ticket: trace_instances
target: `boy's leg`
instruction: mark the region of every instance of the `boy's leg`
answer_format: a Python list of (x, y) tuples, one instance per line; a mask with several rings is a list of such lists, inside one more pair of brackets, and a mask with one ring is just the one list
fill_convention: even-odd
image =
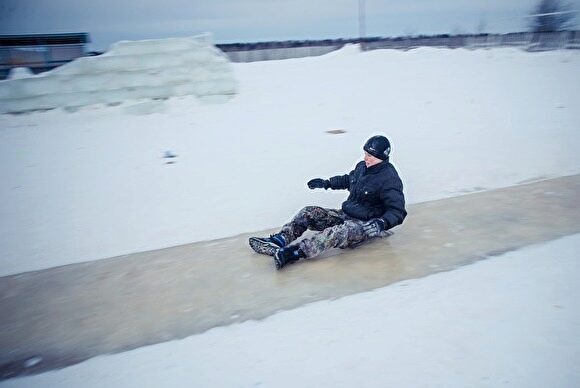
[(297, 239), (308, 229), (318, 231), (322, 231), (326, 229), (343, 223), (345, 219), (345, 215), (342, 211), (333, 209), (327, 209), (315, 206), (307, 206), (300, 210), (300, 212), (288, 223), (283, 226), (280, 232), (284, 237), (287, 244)]
[(347, 220), (343, 223), (326, 229), (310, 238), (302, 240), (298, 245), (307, 258), (311, 258), (319, 255), (325, 251), (332, 248), (345, 248), (360, 244), (369, 238), (365, 233), (362, 226), (364, 222), (356, 220)]
[(249, 246), (257, 253), (274, 256), (277, 250), (287, 245), (302, 235), (307, 229), (316, 230), (321, 230), (342, 223), (345, 216), (343, 212), (339, 210), (320, 208), (322, 207), (308, 206), (300, 211), (291, 221), (283, 226), (280, 232), (268, 237), (249, 237)]

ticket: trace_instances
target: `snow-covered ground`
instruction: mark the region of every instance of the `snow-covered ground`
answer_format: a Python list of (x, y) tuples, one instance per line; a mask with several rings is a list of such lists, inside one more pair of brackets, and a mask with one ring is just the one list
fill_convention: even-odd
[(252, 321), (214, 329), (182, 340), (163, 343), (115, 355), (101, 356), (71, 367), (31, 377), (6, 381), (5, 387), (240, 387), (459, 387), (475, 387), (574, 388), (580, 381), (580, 305), (576, 297), (580, 294), (579, 234), (509, 253), (449, 272), (394, 284), (384, 288), (331, 301), (323, 301), (273, 315), (262, 321)]
[[(423, 48), (407, 52), (382, 50), (360, 53), (354, 46), (320, 57), (233, 65), (240, 88), (237, 96), (226, 104), (203, 104), (189, 97), (114, 106), (91, 106), (70, 114), (61, 110), (23, 115), (0, 115), (0, 276), (237, 234), (279, 226), (307, 203), (338, 208), (346, 193), (307, 190), (305, 183), (308, 179), (346, 173), (361, 159), (363, 142), (373, 134), (386, 134), (393, 142), (393, 161), (402, 176), (409, 204), (511, 185), (530, 180), (580, 173), (580, 53), (573, 50), (529, 54), (512, 48), (474, 51)], [(336, 129), (347, 131), (339, 135), (325, 132)]]

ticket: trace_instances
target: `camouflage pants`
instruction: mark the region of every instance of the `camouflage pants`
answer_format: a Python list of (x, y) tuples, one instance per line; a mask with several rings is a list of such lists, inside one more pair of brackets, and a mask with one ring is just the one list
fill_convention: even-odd
[(366, 222), (349, 217), (341, 210), (329, 209), (313, 206), (307, 206), (300, 211), (291, 221), (282, 227), (281, 232), (289, 243), (297, 239), (308, 229), (321, 232), (310, 238), (303, 239), (299, 244), (300, 249), (306, 254), (307, 258), (315, 257), (327, 250), (333, 248), (353, 248), (370, 238), (365, 234), (362, 225)]

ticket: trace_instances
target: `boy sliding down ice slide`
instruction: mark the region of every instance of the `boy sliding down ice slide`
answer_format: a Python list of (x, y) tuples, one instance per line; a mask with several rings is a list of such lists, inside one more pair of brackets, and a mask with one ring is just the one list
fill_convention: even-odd
[[(248, 242), (252, 249), (258, 253), (273, 256), (277, 270), (302, 258), (313, 258), (332, 248), (353, 248), (372, 238), (387, 236), (389, 229), (401, 224), (407, 215), (402, 183), (395, 168), (389, 161), (391, 148), (389, 140), (384, 136), (373, 136), (364, 144), (364, 159), (348, 174), (324, 179), (318, 178), (310, 180), (307, 184), (310, 189), (320, 188), (338, 190), (345, 189), (351, 192), (340, 209), (327, 209), (315, 206), (304, 207), (291, 221), (283, 226), (279, 232), (268, 237), (251, 237)], [(295, 244), (290, 244), (300, 237), (307, 229), (318, 231), (314, 236), (305, 239)]]

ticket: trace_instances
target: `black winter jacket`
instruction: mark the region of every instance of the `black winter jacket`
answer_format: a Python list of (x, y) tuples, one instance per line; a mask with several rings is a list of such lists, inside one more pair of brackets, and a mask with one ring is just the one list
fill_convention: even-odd
[(351, 192), (347, 199), (342, 205), (342, 209), (348, 216), (365, 221), (376, 218), (382, 218), (385, 222), (385, 229), (389, 229), (402, 223), (406, 216), (405, 203), (402, 182), (393, 165), (388, 160), (367, 168), (364, 161), (359, 162), (354, 169), (348, 175), (336, 176), (329, 179), (331, 189), (347, 189)]

